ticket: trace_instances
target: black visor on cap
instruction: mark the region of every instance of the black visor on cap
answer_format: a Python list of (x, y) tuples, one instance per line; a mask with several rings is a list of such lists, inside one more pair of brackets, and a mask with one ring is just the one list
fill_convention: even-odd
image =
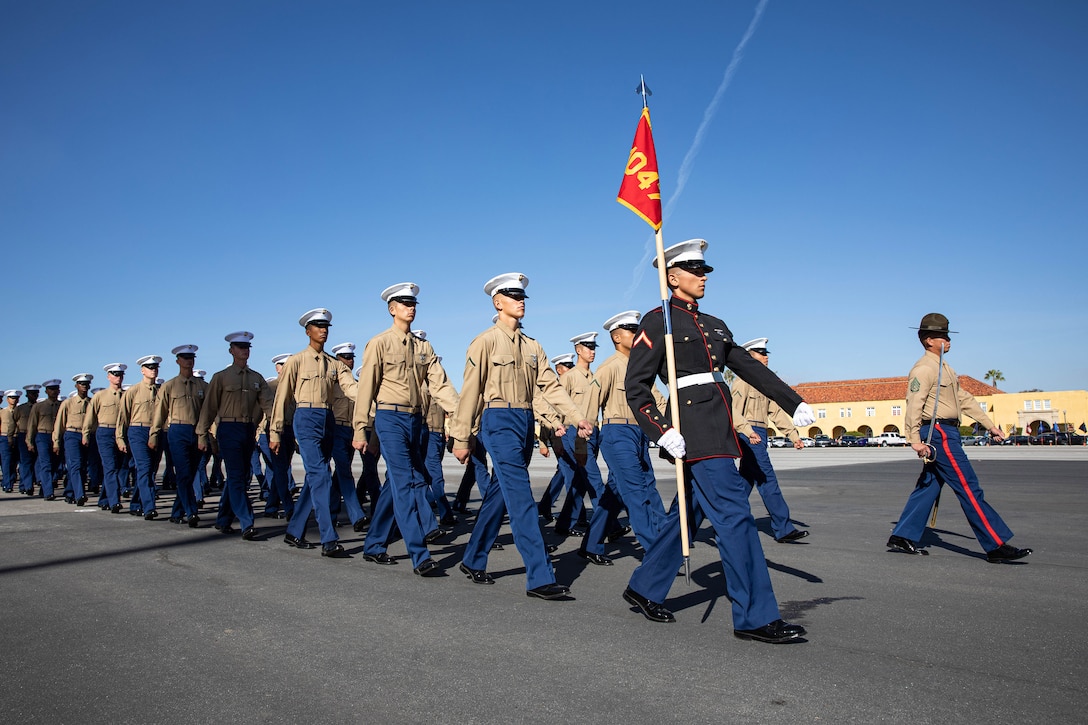
[(683, 269), (697, 275), (702, 274), (708, 274), (714, 271), (713, 267), (706, 264), (702, 261), (696, 260), (685, 260), (671, 264), (669, 268), (674, 267)]
[(528, 296), (522, 288), (506, 288), (498, 290), (497, 294), (501, 294), (512, 299), (519, 300), (523, 300), (528, 298)]
[(405, 305), (417, 305), (418, 301), (416, 297), (412, 296), (395, 296), (390, 299), (391, 302), (398, 302)]
[(617, 329), (621, 329), (626, 330), (632, 332), (637, 332), (638, 328), (638, 324), (630, 323), (628, 324), (622, 324), (617, 326)]

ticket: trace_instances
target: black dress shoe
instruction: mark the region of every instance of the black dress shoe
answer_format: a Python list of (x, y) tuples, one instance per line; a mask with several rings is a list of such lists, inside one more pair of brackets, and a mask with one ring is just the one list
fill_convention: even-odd
[(84, 496), (76, 500), (76, 505), (80, 507), (84, 506), (87, 502), (88, 498)]
[(152, 510), (144, 515), (144, 519), (149, 521), (157, 518), (158, 514), (156, 510)]
[(369, 518), (366, 514), (362, 514), (364, 515), (352, 525), (353, 531), (358, 533), (364, 531), (368, 526), (370, 522)]
[(224, 526), (216, 525), (215, 524), (214, 529), (225, 535), (230, 535), (236, 533), (236, 529), (233, 529), (229, 524)]
[(613, 562), (608, 556), (592, 553), (587, 551), (579, 550), (577, 555), (593, 564), (600, 566), (613, 566)]
[(194, 514), (189, 516), (186, 523), (189, 527), (194, 529), (198, 527), (200, 519), (198, 515)]
[(545, 544), (545, 549), (546, 553), (550, 554), (556, 552), (560, 546), (557, 544)]
[(111, 513), (118, 514), (122, 512), (122, 506), (119, 504), (114, 504), (110, 509)]
[(775, 539), (777, 543), (789, 543), (808, 537), (810, 532), (807, 530), (803, 530), (795, 529), (795, 530), (779, 538)]
[(265, 510), (262, 515), (266, 518), (272, 518), (274, 519), (278, 517), (278, 511), (271, 511)]
[(1017, 560), (1025, 557), (1031, 554), (1033, 550), (1029, 548), (1019, 549), (1007, 544), (1003, 544), (995, 550), (987, 552), (987, 560), (992, 563), (997, 563)]
[(323, 546), (321, 552), (322, 556), (333, 558), (346, 558), (350, 555), (346, 551), (343, 546), (336, 542), (332, 547)]
[(494, 580), (490, 574), (484, 570), (474, 570), (469, 568), (462, 562), (458, 568), (464, 574), (476, 584), (489, 585), (494, 584)]
[(438, 562), (431, 558), (428, 558), (421, 562), (422, 563), (413, 569), (414, 573), (422, 577), (432, 577), (441, 576), (443, 572)]
[(283, 539), (286, 544), (292, 547), (302, 549), (309, 549), (313, 548), (313, 544), (304, 538), (300, 538), (289, 534), (286, 534)]
[(168, 522), (175, 524), (180, 524), (184, 522), (184, 517), (172, 516), (168, 518)]
[(446, 527), (451, 527), (455, 526), (458, 522), (458, 518), (451, 513), (448, 513), (439, 520), (439, 525)]
[(561, 598), (570, 594), (570, 588), (556, 583), (551, 583), (534, 588), (526, 591), (527, 596), (550, 600)]
[(749, 630), (734, 630), (734, 636), (740, 639), (751, 640), (775, 644), (787, 642), (803, 636), (807, 633), (804, 627), (787, 623), (780, 619), (757, 629)]
[(656, 603), (639, 594), (628, 586), (623, 593), (622, 597), (628, 603), (638, 608), (645, 617), (651, 621), (665, 623), (671, 623), (676, 621), (675, 617), (672, 612), (665, 608), (662, 604)]
[(543, 519), (545, 523), (549, 523), (553, 522), (555, 518), (550, 510), (538, 506), (538, 516)]
[(251, 526), (246, 528), (242, 531), (241, 538), (247, 541), (251, 541), (255, 539), (259, 531), (253, 526)]
[(887, 547), (893, 550), (914, 555), (928, 555), (928, 551), (923, 550), (918, 548), (914, 542), (899, 536), (892, 535), (887, 542)]
[(196, 501), (196, 505), (201, 508), (205, 506), (205, 501), (202, 499), (200, 499)]
[(429, 545), (434, 543), (451, 532), (449, 529), (439, 527), (424, 536), (424, 543)]
[(494, 542), (491, 547), (492, 552), (493, 551), (499, 551), (504, 550), (504, 546), (500, 543), (498, 542)]
[(557, 527), (555, 530), (555, 533), (560, 536), (567, 537), (574, 537), (576, 538), (584, 536), (584, 531), (577, 529), (566, 529)]
[(132, 516), (139, 516), (143, 515), (143, 511), (139, 509), (130, 509), (128, 513)]
[(52, 494), (44, 497), (46, 501), (54, 501), (56, 498), (56, 496)]
[(630, 526), (622, 526), (614, 530), (606, 536), (607, 542), (614, 542), (622, 538), (632, 531)]
[(383, 552), (378, 554), (363, 554), (364, 561), (370, 562), (385, 566), (394, 565), (398, 563), (395, 559), (389, 557), (387, 553)]
[(75, 501), (74, 497), (69, 496), (65, 496), (63, 501), (67, 504), (73, 504), (76, 502)]

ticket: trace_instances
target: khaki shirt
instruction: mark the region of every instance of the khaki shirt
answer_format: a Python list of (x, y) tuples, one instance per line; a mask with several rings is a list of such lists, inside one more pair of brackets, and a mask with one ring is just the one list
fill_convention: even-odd
[(355, 442), (367, 440), (367, 431), (373, 427), (371, 404), (390, 404), (417, 408), (422, 415), (424, 407), (424, 387), (429, 388), (428, 395), (444, 410), (456, 410), (459, 398), (429, 342), (393, 327), (368, 340), (364, 350), (356, 397), (353, 424)]
[[(910, 444), (922, 443), (919, 431), (923, 420), (940, 419), (960, 419), (963, 413), (989, 429), (995, 426), (972, 395), (960, 387), (954, 370), (945, 361), (941, 375), (939, 401), (935, 400), (939, 358), (937, 354), (928, 351), (914, 365), (908, 377), (908, 388), (905, 410), (905, 436)], [(933, 415), (935, 402), (938, 406), (937, 414)]]
[(560, 384), (570, 397), (581, 414), (582, 418), (590, 421), (597, 425), (600, 408), (601, 386), (592, 371), (575, 366), (559, 379)]
[[(627, 402), (625, 380), (629, 358), (617, 351), (600, 365), (596, 372), (596, 378), (601, 387), (600, 402), (602, 421), (627, 419), (632, 424), (638, 425), (634, 413)], [(666, 399), (655, 386), (651, 391), (659, 410), (665, 410), (667, 403)]]
[(258, 423), (262, 414), (270, 414), (273, 400), (271, 391), (263, 376), (247, 366), (241, 367), (233, 364), (214, 374), (207, 388), (196, 431), (200, 443), (206, 447), (209, 445), (208, 435), (212, 424), (221, 419), (226, 422)]
[(151, 428), (152, 435), (165, 431), (168, 426), (175, 423), (196, 426), (199, 421), (200, 413), (205, 394), (205, 384), (197, 378), (178, 375), (163, 384), (158, 393), (158, 399)]
[(346, 395), (340, 385), (337, 379), (334, 390), (334, 395), (332, 403), (332, 408), (335, 420), (338, 425), (349, 426), (353, 425), (354, 407), (355, 403), (354, 396)]
[[(284, 429), (293, 425), (293, 418), (296, 407), (294, 400), (290, 400), (285, 404), (284, 413)], [(263, 416), (258, 427), (258, 434), (262, 433), (269, 435), (271, 420), (268, 416)], [(270, 380), (266, 380), (269, 386), (273, 399), (274, 400), (278, 390), (280, 379), (281, 378), (277, 377)]]
[(0, 435), (6, 436), (13, 439), (14, 438), (18, 428), (16, 417), (17, 411), (17, 406), (9, 406), (0, 411)]
[(732, 414), (735, 431), (747, 437), (755, 433), (752, 426), (768, 427), (768, 421), (772, 422), (777, 430), (794, 444), (800, 437), (792, 422), (792, 417), (787, 415), (779, 406), (739, 377), (735, 377), (731, 384), (732, 404)]
[(28, 444), (31, 438), (39, 433), (47, 433), (52, 437), (56, 417), (61, 404), (60, 400), (52, 401), (47, 398), (36, 403), (31, 410), (27, 420)]
[(475, 337), (467, 350), (464, 378), (460, 399), (450, 426), (455, 448), (468, 448), (470, 435), (486, 404), (492, 402), (504, 402), (531, 408), (538, 392), (562, 417), (566, 425), (576, 425), (584, 417), (563, 389), (555, 372), (548, 364), (548, 357), (539, 343), (518, 330), (510, 330), (499, 322)]
[(33, 407), (36, 403), (25, 402), (17, 406), (15, 415), (15, 419), (18, 433), (28, 433), (28, 423), (30, 414)]
[(294, 408), (299, 407), (331, 409), (338, 384), (347, 394), (354, 394), (356, 385), (350, 369), (346, 364), (324, 351), (318, 352), (308, 346), (286, 360), (278, 378), (274, 401), (270, 418), (269, 443), (278, 443), (285, 427), (291, 424)]
[(88, 438), (94, 435), (98, 427), (112, 428), (116, 427), (121, 407), (121, 401), (124, 395), (124, 390), (107, 388), (93, 395), (84, 417), (83, 430), (83, 435)]
[(116, 428), (115, 436), (119, 449), (124, 442), (129, 427), (151, 427), (158, 403), (158, 391), (153, 380), (142, 378), (139, 383), (132, 385), (124, 394), (121, 401), (121, 405)]
[(91, 401), (90, 397), (82, 398), (77, 395), (62, 402), (57, 414), (53, 431), (53, 442), (56, 447), (63, 448), (63, 440), (65, 432), (72, 431), (82, 434), (85, 415)]

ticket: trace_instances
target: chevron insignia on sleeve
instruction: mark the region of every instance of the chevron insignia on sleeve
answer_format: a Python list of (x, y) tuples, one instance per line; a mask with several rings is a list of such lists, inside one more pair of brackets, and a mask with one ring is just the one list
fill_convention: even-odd
[(645, 344), (648, 348), (652, 349), (652, 342), (644, 329), (636, 338), (632, 343), (632, 347), (636, 347), (641, 343)]

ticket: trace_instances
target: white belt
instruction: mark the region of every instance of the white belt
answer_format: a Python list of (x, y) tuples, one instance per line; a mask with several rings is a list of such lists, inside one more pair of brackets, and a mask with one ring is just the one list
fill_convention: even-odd
[(720, 372), (710, 372), (687, 375), (677, 379), (677, 388), (680, 389), (692, 386), (715, 383), (726, 383), (724, 375)]

